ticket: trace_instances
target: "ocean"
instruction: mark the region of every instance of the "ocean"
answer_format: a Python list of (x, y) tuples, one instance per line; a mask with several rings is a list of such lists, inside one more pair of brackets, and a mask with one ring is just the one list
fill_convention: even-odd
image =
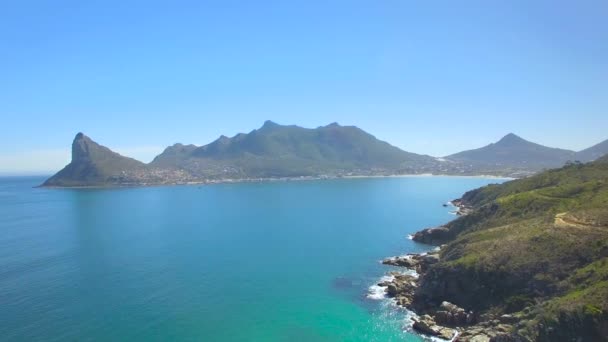
[(408, 313), (373, 291), (374, 286), (391, 268), (378, 262), (384, 257), (429, 250), (434, 247), (412, 242), (407, 236), (423, 228), (439, 225), (456, 217), (443, 204), (476, 187), (504, 181), (500, 179), (436, 176), (220, 184), (214, 185), (103, 189), (53, 189), (33, 188), (43, 182), (43, 177), (0, 177), (0, 340), (7, 341), (341, 341), (423, 341), (421, 337), (407, 328)]

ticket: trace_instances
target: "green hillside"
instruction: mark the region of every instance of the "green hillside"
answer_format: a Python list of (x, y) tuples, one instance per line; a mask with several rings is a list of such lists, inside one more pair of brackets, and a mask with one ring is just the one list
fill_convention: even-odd
[[(480, 188), (464, 194), (461, 203), (472, 208), (472, 213), (454, 220), (445, 226), (435, 242), (448, 244), (441, 251), (441, 260), (423, 277), (418, 301), (439, 303), (446, 300), (468, 309), (496, 315), (513, 314), (520, 320), (511, 333), (534, 340), (549, 341), (605, 341), (608, 335), (608, 164), (604, 158), (593, 163), (585, 164), (573, 163), (562, 168), (544, 172), (528, 178)], [(431, 235), (429, 230), (418, 236)]]
[(167, 160), (171, 160), (176, 165), (193, 173), (204, 174), (210, 177), (285, 177), (368, 172), (385, 172), (389, 174), (400, 172), (420, 172), (430, 169), (438, 163), (435, 158), (406, 152), (378, 139), (355, 126), (342, 126), (335, 123), (314, 129), (308, 129), (293, 125), (286, 126), (267, 121), (262, 127), (247, 134), (239, 134), (231, 138), (223, 136), (208, 145), (187, 150), (181, 149), (184, 153), (177, 153), (175, 148), (168, 149), (151, 163), (151, 167), (165, 165)]

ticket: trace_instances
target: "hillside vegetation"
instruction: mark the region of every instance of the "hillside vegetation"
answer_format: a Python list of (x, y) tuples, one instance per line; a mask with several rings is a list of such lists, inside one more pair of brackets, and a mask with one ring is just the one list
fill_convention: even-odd
[(425, 274), (418, 296), (419, 302), (436, 303), (446, 300), (468, 309), (496, 315), (513, 314), (521, 321), (514, 329), (513, 336), (540, 341), (606, 341), (608, 337), (608, 163), (606, 157), (589, 164), (573, 163), (559, 169), (547, 171), (525, 179), (511, 181), (500, 185), (491, 185), (468, 192), (462, 197), (462, 204), (471, 208), (472, 212), (447, 224), (436, 241), (449, 243), (441, 250), (441, 261)]

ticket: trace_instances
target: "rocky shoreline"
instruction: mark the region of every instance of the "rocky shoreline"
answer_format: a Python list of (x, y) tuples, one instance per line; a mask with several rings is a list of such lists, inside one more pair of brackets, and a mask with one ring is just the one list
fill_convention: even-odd
[(467, 310), (445, 300), (438, 305), (425, 302), (420, 295), (420, 286), (427, 272), (440, 258), (439, 253), (441, 246), (435, 250), (427, 253), (413, 254), (387, 258), (382, 261), (383, 264), (393, 266), (402, 267), (415, 273), (411, 274), (399, 272), (390, 272), (391, 279), (376, 284), (385, 288), (386, 295), (394, 300), (397, 305), (413, 312), (418, 315), (409, 322), (414, 330), (425, 335), (455, 342), (512, 342), (521, 341), (509, 333), (513, 328), (513, 324), (519, 320), (515, 317), (508, 315), (497, 317), (488, 314), (480, 315), (473, 311)]
[(455, 199), (449, 202), (457, 208), (456, 213), (456, 215), (461, 216), (467, 215), (473, 211), (473, 208), (467, 204), (461, 199)]
[[(446, 225), (442, 225), (440, 226), (431, 228), (427, 228), (417, 232), (411, 236), (411, 239), (417, 242), (432, 245), (439, 245), (450, 239), (451, 235), (450, 228)], [(471, 206), (461, 199), (456, 199), (449, 202), (452, 205), (458, 209), (454, 213), (459, 216), (464, 216), (469, 214), (474, 210)], [(445, 207), (448, 204), (444, 204)]]
[[(457, 342), (516, 342), (525, 340), (510, 333), (519, 320), (516, 316), (509, 315), (495, 316), (487, 313), (482, 314), (460, 307), (447, 301), (439, 303), (429, 302), (424, 295), (424, 284), (430, 282), (439, 283), (441, 279), (434, 279), (431, 270), (433, 266), (439, 262), (442, 245), (429, 252), (391, 257), (383, 260), (382, 264), (407, 269), (409, 272), (389, 272), (390, 278), (377, 284), (385, 289), (386, 295), (394, 300), (397, 305), (413, 312), (415, 316), (405, 325), (412, 326), (413, 330), (430, 337)], [(417, 232), (413, 237), (414, 241), (430, 244), (438, 244), (437, 241), (441, 241), (448, 230), (446, 225)], [(459, 215), (468, 215), (473, 209), (458, 199), (450, 202), (458, 208)]]

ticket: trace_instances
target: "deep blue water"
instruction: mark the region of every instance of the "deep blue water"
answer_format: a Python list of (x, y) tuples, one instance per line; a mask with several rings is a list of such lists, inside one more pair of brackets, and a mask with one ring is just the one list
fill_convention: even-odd
[(479, 178), (434, 177), (379, 178), (294, 182), (253, 183), (114, 189), (41, 189), (32, 187), (44, 181), (41, 177), (0, 178), (0, 339), (8, 341), (36, 340), (53, 341), (130, 341), (135, 340), (160, 341), (419, 341), (420, 337), (402, 330), (405, 313), (383, 301), (366, 299), (367, 290), (389, 269), (377, 261), (388, 256), (431, 249), (406, 239), (407, 235), (423, 228), (440, 224), (454, 218), (442, 204), (468, 190), (500, 180)]

